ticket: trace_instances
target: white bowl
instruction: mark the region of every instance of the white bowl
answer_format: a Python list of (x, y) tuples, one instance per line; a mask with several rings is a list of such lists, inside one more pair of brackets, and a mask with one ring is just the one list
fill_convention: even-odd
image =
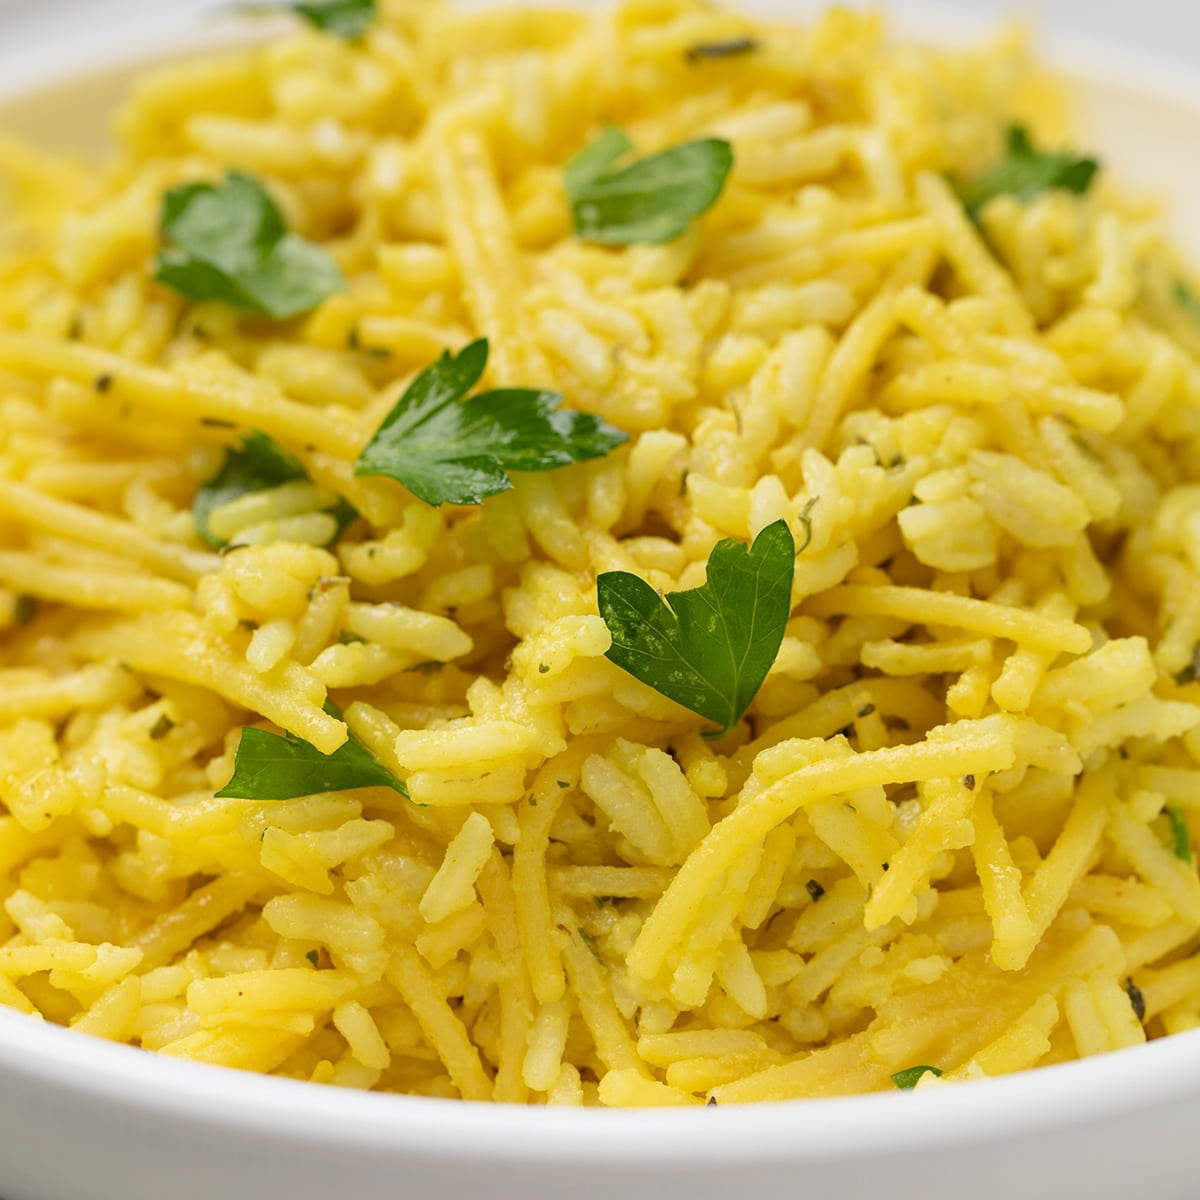
[[(211, 1068), (104, 1043), (0, 1009), (0, 1195), (9, 1200), (207, 1200), (222, 1196), (289, 1200), (517, 1197), (527, 1200), (719, 1200), (800, 1195), (818, 1200), (967, 1200), (1181, 1200), (1199, 1195), (1192, 1138), (1200, 1127), (1200, 1031), (1075, 1064), (951, 1088), (741, 1108), (633, 1111), (533, 1109), (367, 1094)], [(1191, 150), (1200, 112), (1200, 6), (1165, 0), (1101, 8), (1092, 0), (1043, 0), (1034, 7), (1051, 31), (1051, 53), (1077, 82), (1083, 145), (1096, 148), (1126, 186), (1164, 196), (1178, 235), (1200, 259), (1200, 221), (1191, 200), (1200, 190), (1200, 157)], [(128, 59), (132, 46), (174, 32), (196, 42), (195, 14), (208, 0), (0, 0), (0, 126), (23, 126), (45, 142), (94, 141), (97, 117), (125, 70), (94, 72), (72, 92), (71, 119), (63, 121), (60, 84), (91, 51), (94, 61)], [(894, 0), (907, 28), (960, 36), (1004, 1), (986, 0), (939, 10)], [(747, 7), (778, 14), (816, 9), (814, 1), (762, 0)], [(1070, 34), (1086, 18), (1086, 37)], [(223, 35), (205, 26), (201, 40)]]
[(1191, 1033), (1083, 1062), (931, 1091), (723, 1109), (614, 1110), (538, 1109), (358, 1093), (171, 1060), (0, 1012), (0, 1188), (7, 1200), (209, 1200), (219, 1197), (294, 1200), (432, 1198), (439, 1200), (725, 1200), (796, 1197), (818, 1200), (1110, 1200), (1191, 1200), (1196, 1194), (1194, 1132), (1200, 1125), (1200, 1034)]

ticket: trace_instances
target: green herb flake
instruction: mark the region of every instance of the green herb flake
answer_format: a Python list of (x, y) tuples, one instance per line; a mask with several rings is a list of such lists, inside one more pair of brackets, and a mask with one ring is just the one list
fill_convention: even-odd
[(367, 640), (361, 636), (348, 630), (342, 629), (338, 635), (338, 640), (340, 645), (365, 644)]
[(19, 628), (24, 628), (31, 624), (36, 617), (39, 609), (39, 601), (37, 597), (29, 594), (20, 594), (15, 597), (12, 613), (13, 624)]
[(597, 944), (594, 938), (582, 928), (576, 928), (580, 938), (585, 946), (598, 963), (605, 965)]
[(297, 0), (290, 2), (285, 1), (280, 3), (249, 3), (236, 5), (236, 11), (249, 15), (266, 15), (289, 11), (322, 32), (349, 41), (357, 40), (364, 35), (376, 16), (376, 0)]
[(822, 884), (815, 879), (809, 879), (806, 883), (805, 887), (811, 899), (814, 903), (820, 900), (826, 890)]
[(176, 727), (176, 723), (168, 716), (165, 713), (160, 715), (155, 723), (148, 732), (149, 740), (158, 741), (163, 739)]
[(760, 47), (760, 42), (753, 37), (741, 36), (720, 41), (700, 43), (691, 46), (685, 53), (685, 57), (689, 63), (697, 63), (707, 60), (716, 60), (742, 56), (757, 51)]
[(488, 358), (488, 342), (480, 338), (454, 356), (448, 352), (415, 379), (375, 433), (355, 464), (356, 475), (388, 475), (430, 505), (452, 504), (473, 505), (512, 487), (510, 472), (551, 470), (571, 463), (601, 458), (628, 440), (626, 435), (593, 415), (562, 408), (561, 394), (533, 389), (497, 389), (466, 398), (482, 377)]
[(710, 1096), (706, 1103), (706, 1107), (718, 1107), (718, 1102), (715, 1096)]
[(312, 949), (305, 953), (305, 957), (314, 968), (318, 966), (319, 960), (319, 951), (316, 949)]
[(1139, 987), (1133, 982), (1132, 978), (1128, 978), (1125, 985), (1125, 989), (1129, 998), (1132, 1009), (1139, 1022), (1145, 1022), (1146, 1008), (1144, 995)]
[(1190, 318), (1200, 322), (1200, 299), (1186, 282), (1180, 279), (1176, 281), (1173, 291), (1174, 299)]
[(720, 197), (733, 163), (733, 150), (728, 142), (714, 137), (691, 141), (621, 167), (615, 165), (633, 151), (632, 143), (621, 129), (610, 126), (565, 166), (564, 179), (576, 233), (582, 240), (613, 245), (668, 243), (685, 233), (691, 220), (708, 211)]
[(1011, 194), (1025, 204), (1048, 190), (1061, 189), (1080, 196), (1087, 192), (1100, 168), (1096, 159), (1082, 157), (1069, 153), (1042, 152), (1035, 149), (1025, 127), (1014, 125), (1008, 130), (1004, 157), (970, 178), (958, 181), (956, 187), (960, 200), (972, 218), (977, 219), (985, 206), (1000, 194)]
[(414, 673), (426, 676), (434, 675), (442, 671), (447, 664), (436, 660), (427, 660), (415, 664), (404, 669), (404, 673)]
[(1190, 840), (1190, 833), (1186, 817), (1182, 809), (1172, 806), (1168, 806), (1163, 809), (1169, 823), (1175, 857), (1185, 864), (1191, 865), (1193, 858)]
[(1193, 646), (1192, 657), (1189, 663), (1178, 672), (1174, 673), (1172, 677), (1177, 686), (1184, 686), (1200, 679), (1200, 644)]
[(1071, 439), (1072, 443), (1082, 456), (1093, 464), (1102, 465), (1103, 461), (1100, 456), (1090, 443), (1079, 433), (1071, 433)]
[(942, 1076), (943, 1071), (935, 1066), (925, 1065), (918, 1065), (900, 1071), (892, 1075), (891, 1078), (896, 1087), (905, 1090), (913, 1089), (922, 1076), (928, 1073), (938, 1077)]
[[(322, 793), (377, 786), (388, 786), (408, 799), (406, 785), (374, 757), (352, 732), (347, 741), (330, 755), (323, 754), (307, 742), (288, 732), (281, 735), (249, 727), (244, 729), (235, 756), (235, 770), (230, 782), (215, 796), (251, 800), (284, 800)], [(332, 702), (326, 702), (325, 711), (340, 720), (342, 714)]]
[(803, 541), (797, 546), (796, 551), (797, 556), (805, 552), (811, 543), (812, 537), (812, 513), (820, 497), (811, 497), (805, 504), (798, 516), (798, 520), (803, 530)]
[(263, 186), (248, 174), (230, 171), (223, 184), (192, 183), (169, 191), (164, 198), (160, 229), (165, 246), (157, 261), (155, 279), (195, 302), (222, 301), (239, 310), (283, 320), (312, 310), (330, 295), (345, 290), (345, 279), (326, 250), (288, 231), (279, 208)]
[[(245, 436), (238, 447), (229, 450), (219, 473), (198, 489), (193, 505), (193, 517), (198, 535), (210, 545), (220, 548), (229, 544), (213, 535), (209, 527), (209, 517), (214, 509), (248, 494), (266, 491), (290, 482), (309, 481), (309, 475), (299, 461), (265, 433), (254, 431)], [(330, 511), (337, 524), (334, 541), (359, 514), (346, 502), (340, 499)]]
[(613, 638), (606, 657), (650, 687), (720, 726), (712, 737), (728, 732), (740, 721), (776, 658), (790, 613), (796, 549), (787, 522), (781, 519), (761, 531), (751, 547), (733, 538), (719, 542), (708, 559), (706, 582), (699, 588), (662, 595), (638, 576), (624, 572), (601, 573), (597, 581), (598, 608)]

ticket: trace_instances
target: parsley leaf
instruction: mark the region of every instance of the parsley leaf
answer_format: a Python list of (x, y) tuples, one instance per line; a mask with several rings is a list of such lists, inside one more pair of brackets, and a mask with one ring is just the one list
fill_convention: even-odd
[(657, 691), (721, 726), (714, 737), (735, 727), (759, 689), (777, 655), (790, 613), (796, 547), (786, 521), (780, 520), (762, 530), (751, 547), (733, 538), (718, 542), (708, 559), (706, 584), (694, 589), (662, 595), (639, 577), (625, 572), (602, 573), (597, 580), (599, 610), (613, 638), (607, 658)]
[[(223, 465), (218, 474), (200, 487), (193, 503), (193, 517), (199, 537), (218, 549), (229, 544), (211, 533), (208, 522), (210, 513), (216, 508), (247, 494), (268, 490), (289, 482), (310, 479), (302, 464), (269, 436), (254, 430), (243, 438), (239, 447), (228, 451)], [(337, 522), (337, 537), (358, 514), (346, 501), (340, 500), (330, 512)]]
[(900, 1071), (892, 1075), (891, 1078), (895, 1086), (903, 1090), (909, 1090), (915, 1087), (917, 1083), (924, 1074), (929, 1073), (938, 1078), (943, 1074), (942, 1070), (934, 1066), (926, 1065), (918, 1065)]
[(1190, 831), (1184, 812), (1176, 807), (1168, 806), (1163, 809), (1169, 823), (1175, 857), (1184, 863), (1190, 865), (1193, 860), (1190, 839)]
[(348, 41), (357, 40), (363, 36), (376, 16), (376, 0), (286, 0), (280, 3), (250, 3), (238, 5), (238, 11), (249, 14), (264, 14), (284, 11), (293, 13), (321, 31)]
[(1049, 153), (1035, 150), (1025, 127), (1014, 125), (1008, 129), (1005, 157), (970, 178), (958, 182), (957, 189), (960, 201), (975, 220), (988, 202), (1000, 194), (1009, 193), (1024, 203), (1044, 192), (1058, 187), (1081, 196), (1087, 191), (1099, 169), (1099, 163), (1094, 159), (1081, 157), (1068, 153)]
[(564, 177), (577, 235), (587, 241), (618, 245), (670, 242), (687, 231), (689, 221), (709, 210), (720, 195), (734, 161), (730, 143), (713, 137), (691, 141), (617, 169), (615, 164), (632, 150), (632, 144), (621, 129), (610, 126), (565, 166)]
[[(284, 800), (328, 792), (376, 786), (388, 786), (408, 798), (406, 785), (374, 757), (352, 732), (346, 742), (330, 755), (323, 754), (310, 744), (290, 733), (280, 735), (249, 727), (243, 729), (241, 740), (235, 755), (235, 771), (229, 782), (215, 797), (254, 800)], [(342, 712), (331, 702), (326, 702), (325, 711), (340, 720)]]
[(626, 435), (594, 416), (561, 407), (561, 394), (533, 389), (498, 389), (464, 399), (482, 376), (488, 359), (488, 342), (480, 338), (455, 355), (447, 352), (413, 381), (362, 452), (354, 468), (357, 475), (388, 475), (428, 504), (474, 504), (511, 487), (509, 471), (548, 471), (572, 462), (601, 458), (627, 440)]
[(155, 279), (195, 301), (223, 301), (243, 311), (284, 319), (312, 310), (329, 295), (345, 289), (345, 282), (335, 262), (324, 249), (288, 231), (279, 208), (261, 184), (246, 174), (230, 171), (223, 185), (191, 184), (167, 192), (162, 207), (161, 232), (166, 245), (157, 261)]

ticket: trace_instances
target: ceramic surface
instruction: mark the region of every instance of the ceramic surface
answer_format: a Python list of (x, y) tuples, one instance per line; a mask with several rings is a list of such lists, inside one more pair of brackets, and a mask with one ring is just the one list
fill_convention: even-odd
[[(893, 1197), (899, 1200), (1129, 1200), (1182, 1200), (1198, 1195), (1193, 1138), (1200, 1125), (1200, 1032), (1081, 1063), (951, 1089), (738, 1109), (604, 1111), (517, 1109), (354, 1093), (198, 1066), (96, 1041), (0, 1009), (0, 1195), (11, 1200), (204, 1200), (222, 1196), (288, 1200), (400, 1200), (404, 1198), (562, 1200), (721, 1200), (800, 1196), (829, 1200)], [(1200, 122), (1200, 7), (1177, 0), (1106, 4), (1093, 0), (1042, 0), (1025, 8), (1044, 23), (1048, 52), (1077, 76), (1082, 146), (1095, 147), (1126, 186), (1165, 197), (1177, 231), (1200, 262), (1200, 218), (1190, 201), (1200, 190), (1200, 158), (1193, 149)], [(21, 128), (47, 143), (93, 147), (124, 73), (110, 67), (63, 91), (60, 85), (92, 64), (132, 61), (163, 45), (187, 46), (229, 36), (202, 0), (0, 0), (0, 128)], [(997, 0), (932, 7), (894, 0), (905, 27), (939, 37), (964, 35), (1007, 6)], [(747, 8), (801, 16), (817, 3), (761, 0)]]

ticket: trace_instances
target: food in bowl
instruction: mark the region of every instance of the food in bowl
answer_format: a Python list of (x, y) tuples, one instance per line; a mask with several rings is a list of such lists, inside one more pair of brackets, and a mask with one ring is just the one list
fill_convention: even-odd
[(7, 142), (0, 160), (13, 196), (0, 268), (0, 897), (0, 1002), (34, 1016), (172, 1056), (350, 1087), (443, 1097), (566, 1105), (700, 1105), (929, 1087), (1086, 1056), (1192, 1027), (1200, 1013), (1200, 894), (1191, 833), (1200, 796), (1200, 497), (1195, 460), (1200, 306), (1155, 220), (1071, 139), (1018, 41), (945, 52), (892, 43), (878, 18), (835, 11), (806, 28), (762, 24), (699, 4), (639, 0), (588, 14), (339, 1), (296, 6), (293, 34), (144, 74), (117, 120), (121, 150), (103, 172)]

